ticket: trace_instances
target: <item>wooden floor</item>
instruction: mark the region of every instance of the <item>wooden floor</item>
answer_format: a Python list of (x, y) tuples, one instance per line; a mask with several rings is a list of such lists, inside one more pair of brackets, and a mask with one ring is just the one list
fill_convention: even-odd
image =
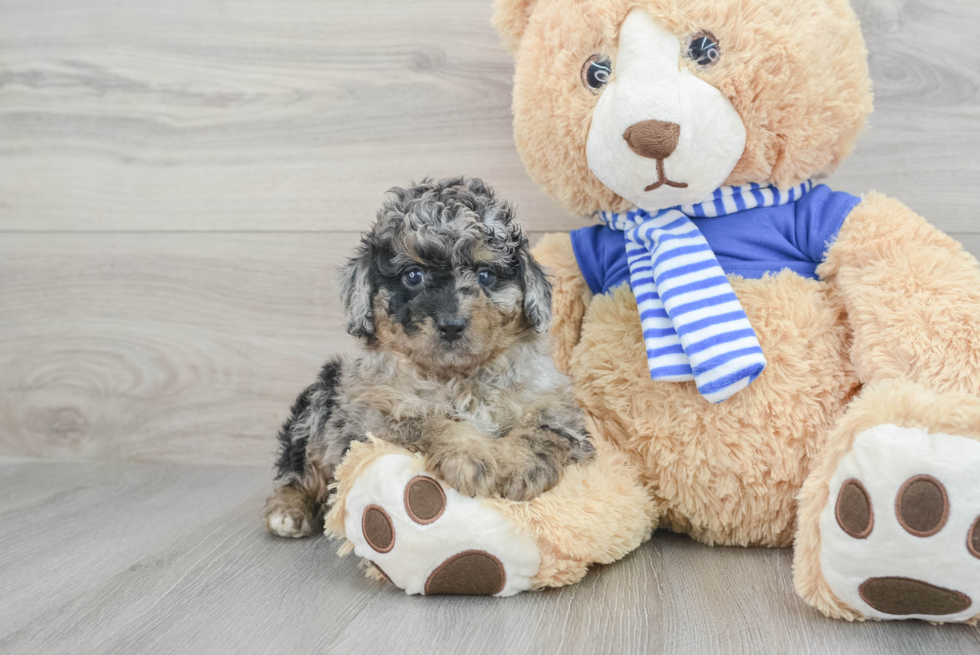
[[(580, 586), (505, 600), (412, 598), (361, 577), (352, 558), (338, 559), (326, 540), (281, 541), (264, 534), (256, 517), (269, 483), (274, 433), (295, 394), (310, 382), (325, 356), (354, 346), (343, 332), (334, 272), (371, 219), (386, 188), (430, 175), (478, 174), (513, 201), (533, 234), (579, 227), (585, 219), (567, 214), (528, 180), (513, 146), (510, 123), (511, 62), (489, 25), (492, 0), (0, 0), (0, 457), (0, 629), (0, 653), (507, 652), (931, 653), (980, 651), (980, 629), (917, 623), (849, 625), (825, 620), (802, 604), (792, 591), (789, 551), (702, 548), (681, 537), (661, 535), (619, 564), (593, 571)], [(877, 108), (865, 138), (828, 184), (855, 193), (876, 189), (898, 197), (980, 254), (976, 201), (980, 164), (980, 3), (975, 0), (855, 0), (869, 45)]]
[(291, 541), (266, 534), (256, 520), (268, 486), (266, 468), (124, 463), (61, 462), (0, 458), (0, 651), (6, 655), (50, 653), (236, 653), (610, 653), (843, 654), (980, 653), (980, 630), (960, 625), (936, 627), (922, 622), (850, 624), (828, 620), (802, 603), (792, 591), (789, 550), (707, 548), (675, 535), (660, 534), (620, 563), (595, 570), (579, 585), (505, 599), (456, 597), (409, 597), (392, 586), (363, 578), (355, 556), (337, 558), (336, 544), (322, 537)]

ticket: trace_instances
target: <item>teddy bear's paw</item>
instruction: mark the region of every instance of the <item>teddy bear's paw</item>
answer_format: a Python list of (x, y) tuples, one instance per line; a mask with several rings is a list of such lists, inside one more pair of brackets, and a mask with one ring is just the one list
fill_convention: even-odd
[(505, 517), (482, 500), (464, 496), (423, 472), (422, 458), (390, 453), (380, 458), (358, 476), (346, 500), (345, 515), (345, 532), (357, 555), (371, 562), (383, 576), (409, 594), (465, 594), (509, 596), (528, 589), (540, 563), (539, 551), (533, 539), (520, 531)]
[(820, 560), (825, 580), (837, 597), (865, 616), (880, 619), (921, 619), (944, 622), (964, 621), (980, 613), (980, 441), (947, 434), (932, 434), (917, 428), (879, 425), (858, 435), (851, 451), (842, 459), (830, 482), (830, 500), (820, 516), (821, 551)]

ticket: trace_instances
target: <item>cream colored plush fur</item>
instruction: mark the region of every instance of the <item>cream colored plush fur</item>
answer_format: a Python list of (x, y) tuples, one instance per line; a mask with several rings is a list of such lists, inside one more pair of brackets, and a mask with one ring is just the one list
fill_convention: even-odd
[[(595, 461), (587, 466), (575, 465), (570, 467), (557, 487), (529, 502), (516, 502), (498, 498), (485, 499), (484, 503), (503, 514), (522, 532), (531, 536), (537, 544), (541, 559), (539, 571), (532, 581), (532, 589), (560, 586), (579, 582), (592, 563), (610, 563), (619, 559), (648, 539), (658, 517), (653, 500), (639, 481), (636, 467), (628, 456), (603, 438), (601, 427), (587, 420), (597, 453)], [(344, 526), (346, 499), (359, 475), (383, 456), (394, 453), (409, 453), (402, 448), (376, 439), (363, 443), (354, 443), (337, 472), (332, 507), (325, 520), (326, 534), (345, 539), (339, 552), (343, 555), (353, 551), (353, 544), (345, 538)]]
[(591, 113), (599, 99), (582, 88), (579, 69), (591, 54), (607, 52), (614, 58), (618, 28), (631, 9), (642, 7), (680, 36), (708, 30), (722, 43), (723, 55), (718, 65), (697, 75), (726, 95), (742, 118), (748, 135), (744, 153), (727, 183), (771, 181), (786, 189), (817, 174), (829, 173), (850, 153), (872, 107), (865, 46), (857, 19), (846, 0), (610, 0), (497, 0), (495, 22), (514, 52), (516, 62), (513, 97), (515, 142), (531, 177), (576, 214), (623, 209), (627, 204), (592, 175), (586, 163), (585, 149)]
[[(937, 393), (921, 385), (906, 380), (896, 379), (882, 381), (865, 387), (860, 396), (853, 401), (834, 429), (833, 434), (813, 465), (812, 470), (799, 495), (799, 529), (794, 556), (794, 575), (796, 588), (805, 599), (828, 616), (851, 621), (861, 619), (861, 614), (838, 599), (823, 579), (819, 564), (820, 535), (817, 529), (818, 516), (830, 500), (828, 483), (838, 463), (851, 447), (857, 434), (882, 422), (884, 416), (890, 423), (904, 427), (918, 427), (934, 432), (944, 432), (980, 440), (980, 397), (966, 393)], [(970, 622), (976, 623), (979, 615)]]
[[(663, 383), (650, 380), (635, 301), (627, 286), (593, 298), (577, 268), (568, 235), (548, 235), (535, 253), (555, 278), (553, 356), (573, 378), (578, 398), (609, 445), (619, 449), (639, 472), (662, 526), (710, 544), (795, 546), (795, 579), (801, 597), (828, 616), (852, 620), (864, 617), (835, 596), (820, 572), (818, 517), (829, 501), (828, 481), (860, 430), (887, 423), (980, 438), (980, 266), (962, 247), (896, 200), (872, 193), (851, 213), (814, 281), (787, 271), (755, 281), (732, 277), (732, 284), (759, 337), (769, 363), (763, 375), (747, 389), (718, 406), (705, 402), (692, 383)], [(630, 10), (640, 6), (679, 35), (709, 29), (724, 46), (720, 64), (697, 74), (723, 92), (740, 114), (748, 133), (745, 151), (727, 183), (774, 183), (783, 187), (832, 171), (850, 152), (872, 106), (866, 54), (857, 18), (845, 0), (497, 0), (495, 22), (516, 58), (514, 85), (514, 137), (529, 174), (576, 215), (623, 208), (627, 205), (589, 172), (584, 149), (596, 97), (582, 88), (579, 71), (591, 53), (615, 53), (618, 26)]]

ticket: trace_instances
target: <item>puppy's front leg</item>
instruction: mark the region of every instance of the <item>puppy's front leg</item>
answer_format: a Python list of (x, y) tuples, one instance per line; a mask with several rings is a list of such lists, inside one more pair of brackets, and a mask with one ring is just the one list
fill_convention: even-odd
[(497, 458), (497, 468), (496, 493), (511, 500), (526, 501), (534, 498), (558, 484), (569, 464), (578, 462), (585, 463), (594, 459), (595, 448), (587, 439), (574, 436), (561, 429), (542, 425), (541, 426), (517, 428), (502, 438), (494, 441)]
[(435, 474), (460, 493), (471, 496), (487, 496), (495, 493), (498, 476), (498, 469), (494, 444), (495, 440), (481, 433), (468, 423), (445, 419), (429, 422), (425, 427), (424, 434), (415, 447), (425, 455), (427, 469)]
[(429, 427), (420, 449), (426, 454), (427, 468), (462, 493), (472, 496), (498, 495), (513, 500), (523, 501), (530, 500), (555, 486), (560, 480), (568, 463), (589, 461), (593, 457), (594, 447), (587, 439), (564, 433), (562, 429), (543, 426), (516, 428), (503, 437), (494, 439), (480, 433), (467, 423), (447, 420)]

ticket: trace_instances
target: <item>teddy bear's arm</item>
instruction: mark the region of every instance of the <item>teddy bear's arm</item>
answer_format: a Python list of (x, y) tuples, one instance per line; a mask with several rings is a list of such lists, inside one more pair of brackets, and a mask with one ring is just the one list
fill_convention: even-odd
[(582, 321), (591, 300), (592, 294), (579, 268), (573, 251), (571, 239), (568, 234), (548, 234), (533, 248), (532, 253), (539, 263), (545, 267), (553, 286), (551, 343), (552, 353), (556, 367), (565, 374), (569, 374), (572, 351), (580, 339)]
[(872, 192), (849, 215), (817, 272), (841, 295), (853, 333), (852, 361), (862, 382), (904, 378), (941, 391), (963, 391), (980, 394), (980, 378), (976, 374), (980, 360), (980, 265), (958, 242), (938, 230), (899, 201)]

